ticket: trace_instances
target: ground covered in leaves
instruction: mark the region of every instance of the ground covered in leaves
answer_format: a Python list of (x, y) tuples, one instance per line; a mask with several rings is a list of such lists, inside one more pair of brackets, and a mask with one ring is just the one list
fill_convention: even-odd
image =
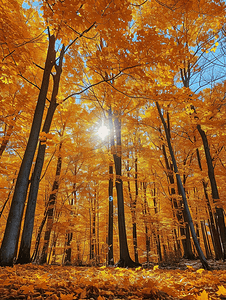
[(130, 300), (141, 299), (152, 299), (157, 300), (174, 299), (182, 299), (186, 300), (193, 299), (201, 300), (226, 299), (226, 263), (209, 263), (215, 269), (211, 271), (203, 270), (198, 261), (183, 261), (177, 264), (168, 264), (156, 265), (150, 268), (124, 269), (123, 268), (89, 267), (57, 266), (41, 266), (32, 264), (24, 265), (16, 265), (13, 267), (4, 267), (0, 268), (0, 299), (13, 299), (40, 300), (44, 299), (49, 300), (72, 300), (79, 299), (102, 300), (113, 300), (126, 299)]

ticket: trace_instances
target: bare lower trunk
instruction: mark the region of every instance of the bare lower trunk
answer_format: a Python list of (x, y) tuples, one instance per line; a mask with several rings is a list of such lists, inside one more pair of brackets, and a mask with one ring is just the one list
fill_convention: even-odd
[(35, 262), (38, 256), (40, 241), (42, 232), (47, 218), (48, 207), (47, 206), (44, 214), (44, 216), (41, 223), (39, 227), (38, 233), (36, 239), (34, 250), (33, 254), (31, 258), (31, 261)]
[(60, 151), (62, 146), (61, 142), (59, 149), (59, 154), (57, 164), (56, 174), (52, 189), (52, 191), (49, 198), (48, 205), (47, 218), (46, 225), (46, 229), (44, 237), (44, 243), (42, 251), (40, 260), (40, 264), (43, 264), (47, 262), (47, 256), (50, 239), (50, 237), (53, 225), (54, 217), (54, 213), (57, 195), (57, 194), (59, 187), (59, 179), (61, 171), (62, 163), (62, 159)]
[(113, 246), (113, 165), (109, 165), (109, 207), (108, 226), (108, 265), (114, 265)]

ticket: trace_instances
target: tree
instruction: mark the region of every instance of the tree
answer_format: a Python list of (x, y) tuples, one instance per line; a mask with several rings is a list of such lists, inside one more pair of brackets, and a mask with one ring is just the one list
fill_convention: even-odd
[[(44, 135), (39, 143), (38, 154), (37, 154), (35, 166), (31, 179), (30, 187), (24, 223), (22, 236), (21, 241), (20, 248), (18, 256), (17, 263), (30, 263), (30, 251), (32, 235), (34, 223), (34, 219), (37, 197), (40, 179), (42, 169), (44, 161), (45, 152), (46, 146), (46, 138)], [(58, 105), (56, 100), (58, 93), (62, 68), (63, 59), (64, 55), (65, 48), (63, 45), (61, 52), (58, 65), (55, 65), (56, 73), (53, 77), (54, 78), (52, 94), (49, 107), (43, 127), (42, 132), (44, 134), (48, 134), (50, 129), (55, 110)]]
[(30, 171), (34, 156), (38, 141), (45, 104), (48, 88), (50, 75), (55, 62), (55, 36), (50, 34), (49, 39), (49, 45), (47, 53), (41, 88), (40, 90), (32, 125), (29, 138), (20, 169), (17, 179), (11, 206), (8, 218), (4, 236), (0, 251), (0, 264), (4, 266), (5, 265), (12, 265), (17, 250), (16, 247), (18, 242), (23, 211), (28, 185)]
[[(108, 220), (108, 265), (114, 265), (113, 245), (113, 219), (114, 213), (113, 208), (114, 210), (113, 203), (113, 193), (114, 181), (113, 174), (113, 162), (110, 161), (109, 164), (109, 178), (108, 191), (109, 201)], [(110, 148), (111, 150), (113, 146), (114, 148), (114, 133), (113, 126), (112, 122), (111, 109), (109, 109), (109, 114), (108, 119), (109, 117), (109, 123), (110, 131), (109, 136)]]
[(187, 202), (185, 193), (181, 178), (178, 172), (177, 165), (173, 151), (167, 126), (162, 114), (161, 109), (158, 102), (156, 102), (156, 105), (161, 119), (163, 124), (166, 137), (171, 157), (173, 163), (174, 171), (176, 174), (177, 181), (182, 197), (188, 222), (191, 232), (194, 243), (200, 259), (204, 268), (206, 269), (210, 269), (207, 261), (202, 251), (197, 238), (194, 227), (193, 223), (189, 209)]
[(40, 264), (43, 264), (47, 262), (48, 246), (49, 246), (51, 230), (52, 230), (54, 219), (54, 214), (57, 197), (60, 181), (60, 177), (62, 165), (62, 157), (61, 153), (62, 141), (59, 146), (59, 152), (57, 162), (56, 173), (54, 182), (52, 187), (52, 191), (49, 197), (49, 199), (47, 205), (47, 211), (46, 228), (44, 238), (44, 243), (40, 258)]
[[(117, 115), (114, 120), (115, 131), (116, 135), (116, 147), (114, 142), (112, 140), (110, 145), (114, 145), (112, 151), (115, 165), (116, 177), (117, 204), (118, 208), (118, 224), (119, 232), (120, 254), (120, 259), (116, 266), (123, 267), (134, 267), (140, 264), (136, 262), (133, 262), (130, 256), (128, 248), (126, 231), (125, 222), (124, 201), (123, 196), (123, 182), (121, 177), (122, 175), (122, 155), (121, 132), (121, 123)], [(113, 127), (112, 116), (110, 110), (110, 119), (111, 127)]]

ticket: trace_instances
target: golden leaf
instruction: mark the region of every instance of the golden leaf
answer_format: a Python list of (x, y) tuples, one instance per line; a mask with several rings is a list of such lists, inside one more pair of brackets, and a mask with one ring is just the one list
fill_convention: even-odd
[(30, 286), (23, 286), (19, 289), (22, 290), (24, 294), (27, 294), (31, 292), (34, 292), (34, 288), (33, 285), (28, 285)]
[(70, 294), (64, 295), (66, 294), (60, 294), (60, 299), (65, 300), (73, 300), (74, 298), (74, 294)]
[(199, 269), (195, 272), (201, 274), (202, 274), (204, 270), (205, 269)]
[(204, 290), (201, 294), (196, 296), (196, 299), (199, 300), (208, 300), (209, 298), (208, 293)]
[(221, 285), (222, 286), (218, 286), (218, 290), (219, 289), (217, 292), (217, 293), (220, 297), (220, 295), (226, 296), (226, 288)]

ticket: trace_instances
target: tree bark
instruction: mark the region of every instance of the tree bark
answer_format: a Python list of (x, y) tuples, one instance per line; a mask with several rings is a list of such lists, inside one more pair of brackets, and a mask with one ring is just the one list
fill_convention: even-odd
[(109, 167), (109, 188), (108, 192), (109, 196), (109, 205), (108, 222), (108, 265), (114, 265), (113, 246), (113, 165), (110, 164)]
[[(72, 261), (71, 260), (72, 252), (72, 248), (71, 244), (73, 237), (73, 232), (67, 232), (66, 235), (66, 246), (64, 262), (65, 265), (71, 265)], [(70, 205), (72, 206), (77, 205), (77, 192), (76, 194), (77, 186), (76, 188), (77, 184), (77, 165), (75, 162), (75, 172), (74, 177), (73, 190), (72, 195), (73, 193), (73, 197), (70, 201)], [(72, 211), (71, 215), (75, 214)]]
[[(33, 229), (34, 225), (34, 221), (36, 205), (40, 179), (44, 161), (46, 146), (46, 142), (40, 141), (34, 169), (32, 176), (31, 181), (28, 199), (23, 230), (20, 247), (17, 263), (24, 264), (31, 262), (30, 252), (32, 236)], [(50, 104), (47, 113), (45, 121), (43, 127), (42, 132), (47, 133), (49, 132), (55, 111), (58, 105), (56, 100), (58, 93), (61, 75), (62, 71), (62, 67), (64, 52), (64, 47), (63, 45), (60, 55), (59, 61), (59, 65), (55, 66), (56, 70), (56, 74), (53, 76), (54, 80), (52, 94)]]
[(43, 229), (47, 218), (48, 206), (47, 206), (45, 210), (44, 216), (41, 223), (39, 227), (38, 233), (36, 239), (34, 250), (33, 255), (32, 253), (31, 261), (35, 262), (38, 256), (38, 253), (40, 242), (42, 231)]
[[(216, 260), (223, 259), (223, 253), (221, 245), (219, 233), (217, 229), (216, 228), (213, 214), (207, 190), (207, 182), (203, 179), (202, 178), (202, 183), (205, 197), (208, 211), (210, 220), (209, 226), (210, 226), (212, 242), (213, 244), (215, 254), (215, 258)], [(202, 167), (201, 160), (198, 148), (197, 147), (196, 151), (198, 162), (199, 167), (202, 172)]]
[(139, 263), (138, 254), (137, 236), (136, 211), (136, 207), (138, 194), (137, 175), (137, 157), (135, 160), (135, 196), (134, 200), (132, 194), (131, 190), (129, 176), (130, 178), (129, 169), (129, 159), (128, 157), (127, 169), (128, 185), (128, 189), (130, 201), (130, 207), (132, 218), (132, 230), (133, 242), (134, 254), (135, 262)]
[(146, 254), (147, 266), (149, 266), (149, 262), (150, 246), (150, 239), (148, 231), (148, 226), (147, 217), (148, 211), (147, 194), (146, 192), (147, 186), (145, 182), (142, 182), (143, 197), (142, 210), (144, 220), (145, 230), (145, 236)]
[[(172, 205), (176, 212), (175, 215), (179, 224), (179, 231), (181, 236), (185, 236), (187, 238), (182, 240), (182, 244), (184, 253), (184, 258), (190, 259), (194, 259), (194, 255), (192, 251), (191, 243), (190, 238), (190, 234), (187, 223), (185, 222), (186, 214), (185, 214), (183, 206), (181, 202), (180, 201), (178, 206), (178, 202), (175, 197), (176, 193), (176, 191), (174, 187), (173, 187), (169, 189), (169, 193), (171, 197), (171, 201)], [(165, 145), (162, 146), (167, 172), (167, 176), (170, 183), (172, 186), (174, 183), (173, 166), (169, 164), (169, 163), (166, 152)]]
[(206, 232), (205, 221), (201, 221), (201, 227), (203, 238), (205, 249), (206, 253), (206, 257), (209, 259), (212, 258), (212, 255), (210, 247), (209, 247), (207, 234)]
[(221, 240), (223, 248), (223, 258), (226, 259), (226, 230), (224, 216), (224, 212), (223, 208), (217, 206), (219, 205), (215, 203), (217, 202), (215, 201), (219, 200), (219, 194), (215, 176), (215, 174), (211, 156), (210, 151), (208, 140), (205, 132), (202, 130), (201, 125), (197, 124), (197, 130), (198, 130), (203, 142), (205, 153), (208, 170), (208, 176), (210, 181), (212, 194), (213, 201), (215, 205), (216, 215), (217, 216), (216, 221), (217, 224), (219, 229)]
[(61, 171), (62, 163), (62, 157), (60, 152), (62, 147), (62, 143), (61, 141), (59, 148), (59, 156), (58, 156), (56, 172), (55, 179), (53, 184), (52, 191), (49, 198), (48, 205), (47, 218), (46, 225), (46, 229), (44, 237), (44, 243), (42, 251), (40, 260), (40, 264), (45, 264), (47, 261), (47, 256), (50, 239), (50, 237), (53, 225), (54, 217), (54, 213), (57, 196), (58, 191), (59, 187), (59, 179)]
[(138, 263), (139, 263), (138, 252), (137, 232), (136, 212), (137, 201), (138, 197), (138, 160), (137, 155), (136, 153), (135, 164), (135, 199), (132, 206), (133, 212), (133, 218), (132, 216), (133, 222), (133, 242), (134, 250), (135, 262)]
[(199, 256), (199, 257), (204, 269), (210, 269), (210, 268), (206, 259), (199, 244), (196, 234), (192, 219), (188, 205), (185, 192), (184, 189), (181, 179), (180, 175), (179, 175), (176, 161), (171, 143), (171, 140), (169, 135), (167, 126), (164, 118), (162, 114), (161, 109), (158, 102), (156, 102), (156, 104), (160, 118), (164, 127), (164, 129), (166, 137), (169, 150), (173, 164), (174, 170), (175, 175), (176, 173), (176, 177), (179, 189), (180, 189), (184, 205), (185, 211), (187, 216), (188, 222), (191, 232), (195, 247)]
[(45, 105), (46, 97), (49, 85), (49, 80), (52, 68), (55, 63), (55, 37), (53, 34), (49, 39), (49, 43), (43, 76), (42, 82), (37, 103), (31, 128), (30, 134), (24, 155), (20, 168), (18, 175), (14, 193), (3, 239), (0, 251), (0, 266), (12, 266), (15, 258), (17, 254), (17, 246), (19, 238), (21, 222), (23, 213), (24, 205), (26, 198), (29, 179), (30, 172), (34, 156), (38, 141)]
[[(121, 150), (122, 145), (121, 144), (121, 124), (117, 117), (116, 119), (115, 117), (114, 126), (115, 124), (116, 140), (116, 149), (112, 149), (113, 151), (113, 156), (115, 165), (116, 175), (116, 188), (117, 194), (118, 216), (119, 239), (120, 253), (120, 259), (118, 263), (116, 265), (119, 267), (133, 267), (141, 265), (137, 263), (132, 260), (130, 256), (128, 247), (126, 230), (125, 219), (124, 205), (123, 188), (121, 165), (122, 165), (121, 158), (122, 151)], [(111, 117), (110, 119), (111, 127), (113, 127), (112, 121)]]

